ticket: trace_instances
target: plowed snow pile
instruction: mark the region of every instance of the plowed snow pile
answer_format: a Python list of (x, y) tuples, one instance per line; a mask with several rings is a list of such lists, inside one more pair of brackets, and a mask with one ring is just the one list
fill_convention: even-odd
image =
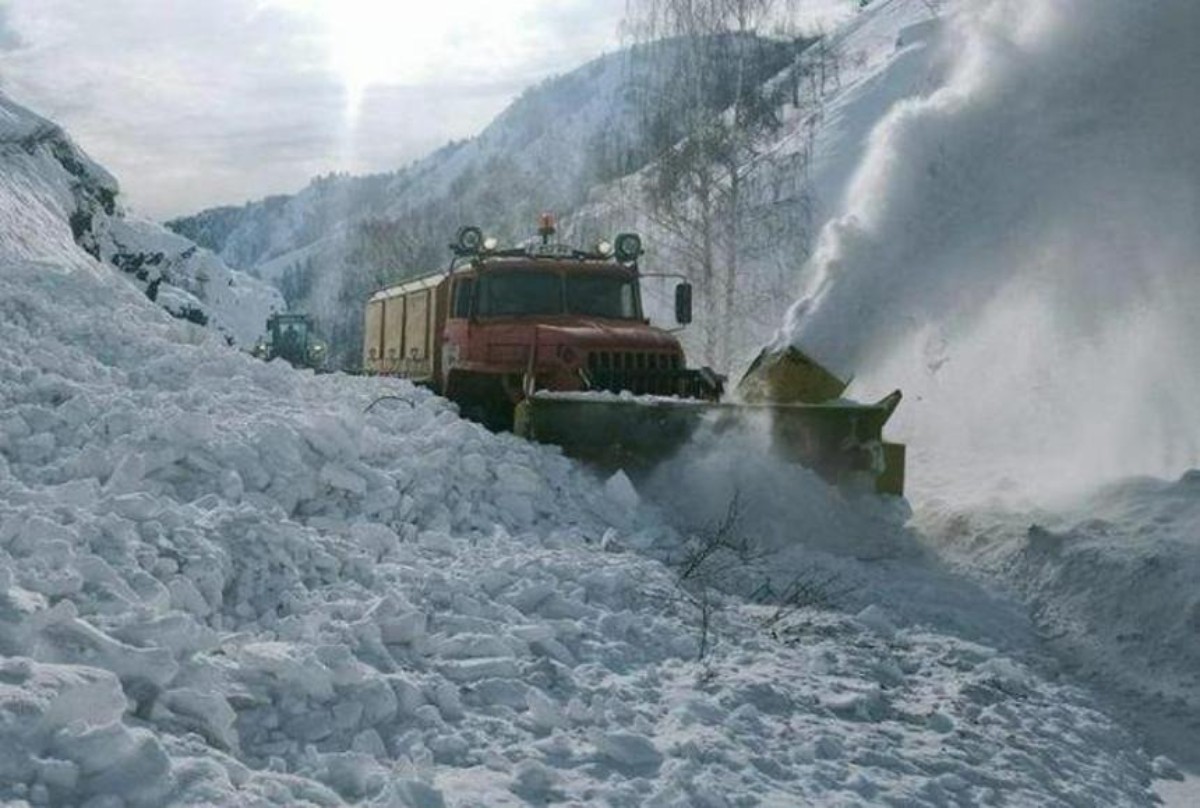
[[(170, 317), (119, 272), (76, 251), (67, 260), (35, 262), (10, 246), (39, 232), (3, 229), (0, 243), (0, 801), (41, 805), (299, 805), (494, 806), (532, 804), (686, 806), (844, 804), (1148, 805), (1149, 763), (1133, 742), (1078, 691), (1055, 681), (1025, 643), (1026, 626), (994, 602), (930, 569), (886, 517), (865, 517), (802, 471), (782, 479), (700, 456), (687, 464), (669, 510), (647, 507), (620, 477), (604, 483), (555, 453), (462, 422), (445, 402), (403, 383), (307, 374), (239, 355), (208, 331)], [(746, 485), (757, 516), (710, 558), (703, 587), (680, 581), (681, 563), (705, 545), (671, 514), (723, 510), (731, 472)], [(907, 557), (864, 561), (828, 553), (839, 541), (823, 531), (846, 531), (852, 549), (902, 542)], [(26, 169), (23, 204), (53, 222), (56, 192)], [(787, 579), (801, 584), (756, 605), (740, 596)], [(773, 506), (791, 522), (762, 519)]]
[(921, 509), (919, 524), (963, 570), (1000, 579), (1025, 599), (1037, 624), (1071, 666), (1074, 677), (1101, 685), (1130, 723), (1190, 773), (1200, 765), (1195, 739), (1200, 720), (1200, 650), (1195, 641), (1200, 622), (1200, 600), (1194, 588), (1200, 577), (1200, 472), (1190, 471), (1174, 483), (1145, 478), (1112, 484), (1057, 508), (1016, 512), (1003, 508), (977, 508), (964, 512), (945, 502), (931, 502)]
[[(823, 231), (804, 292), (782, 335), (855, 379), (863, 398), (901, 386), (907, 395), (894, 423), (910, 444), (910, 480), (920, 526), (960, 568), (1004, 585), (1025, 600), (1042, 634), (1076, 675), (1099, 684), (1150, 739), (1197, 770), (1200, 703), (1196, 633), (1200, 623), (1195, 585), (1200, 571), (1200, 489), (1193, 469), (1200, 461), (1200, 379), (1194, 359), (1200, 349), (1200, 273), (1195, 272), (1200, 246), (1200, 48), (1200, 5), (1189, 1), (1087, 3), (1081, 0), (967, 0), (942, 4), (941, 19), (897, 33), (895, 44), (863, 60), (868, 71), (835, 102), (838, 144), (867, 144), (835, 220)], [(937, 4), (883, 0), (872, 3), (862, 30)]]

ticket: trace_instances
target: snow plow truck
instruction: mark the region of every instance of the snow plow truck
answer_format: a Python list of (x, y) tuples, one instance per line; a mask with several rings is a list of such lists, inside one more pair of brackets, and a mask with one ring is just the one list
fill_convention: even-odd
[[(646, 276), (638, 270), (643, 245), (637, 233), (623, 233), (586, 251), (554, 240), (554, 219), (544, 216), (536, 238), (521, 247), (503, 248), (476, 227), (462, 227), (451, 247), (452, 258), (446, 270), (418, 276), (374, 293), (366, 303), (362, 365), (367, 373), (398, 376), (427, 386), (458, 404), (463, 414), (495, 430), (509, 429), (527, 439), (559, 445), (566, 454), (607, 469), (645, 470), (674, 453), (705, 423), (762, 421), (770, 432), (772, 446), (787, 459), (812, 469), (831, 482), (896, 495), (903, 494), (905, 446), (883, 441), (882, 429), (901, 399), (899, 390), (871, 405), (841, 399), (847, 385), (796, 348), (763, 351), (738, 384), (733, 402), (725, 401), (724, 378), (707, 368), (688, 368), (680, 340), (644, 317), (640, 281)], [(675, 288), (675, 318), (681, 326), (692, 322), (692, 286), (682, 279)]]

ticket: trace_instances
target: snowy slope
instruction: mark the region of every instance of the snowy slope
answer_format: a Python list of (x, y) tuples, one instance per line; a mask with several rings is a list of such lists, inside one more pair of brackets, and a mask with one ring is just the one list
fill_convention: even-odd
[[(639, 123), (627, 94), (632, 70), (629, 54), (625, 52), (599, 58), (571, 73), (530, 88), (475, 138), (449, 145), (396, 173), (363, 177), (333, 176), (318, 178), (295, 196), (275, 197), (239, 208), (223, 208), (172, 221), (168, 226), (217, 250), (230, 264), (250, 269), (271, 261), (287, 264), (289, 254), (330, 238), (336, 242), (346, 223), (365, 217), (397, 217), (437, 202), (454, 205), (456, 214), (482, 216), (481, 223), (504, 236), (527, 235), (541, 209), (565, 212), (577, 205), (597, 178), (592, 154), (618, 155), (637, 146)], [(448, 239), (460, 222), (449, 223)]]
[[(735, 376), (743, 371), (766, 343), (772, 341), (802, 285), (804, 266), (824, 225), (841, 213), (843, 196), (866, 151), (870, 133), (896, 102), (932, 90), (941, 79), (942, 63), (936, 46), (943, 25), (928, 4), (915, 0), (877, 0), (827, 33), (824, 41), (797, 56), (796, 64), (769, 78), (768, 84), (790, 88), (798, 72), (801, 77), (799, 89), (785, 93), (778, 132), (757, 145), (753, 165), (746, 168), (739, 272), (735, 287), (734, 313), (716, 326), (730, 335), (732, 351), (728, 366), (718, 369)], [(675, 235), (652, 216), (643, 186), (652, 182), (655, 163), (591, 191), (588, 201), (568, 222), (571, 231), (585, 241), (625, 228), (635, 228), (646, 235), (647, 253), (642, 265), (650, 272), (678, 272), (696, 247), (678, 244)], [(672, 285), (648, 281), (644, 286), (649, 309), (657, 322), (672, 323)], [(702, 296), (698, 302), (696, 323), (679, 334), (690, 357), (703, 357), (708, 325)]]
[[(862, 582), (853, 598), (871, 602), (856, 618), (802, 603), (783, 612), (712, 591), (715, 650), (697, 664), (700, 613), (669, 567), (632, 549), (669, 555), (683, 538), (616, 485), (604, 486), (554, 452), (462, 422), (439, 400), (406, 384), (308, 374), (258, 362), (216, 345), (179, 342), (183, 330), (106, 268), (5, 262), (0, 273), (0, 412), (4, 413), (0, 451), (0, 620), (3, 797), (59, 804), (118, 793), (129, 805), (216, 803), (269, 804), (517, 805), (554, 799), (576, 804), (673, 805), (904, 800), (914, 805), (1002, 798), (1028, 804), (1147, 804), (1148, 762), (1079, 692), (1044, 679), (1036, 663), (995, 649), (987, 632), (952, 634), (903, 618), (922, 599), (946, 599), (919, 565), (854, 563)], [(813, 552), (804, 567), (835, 563)], [(791, 485), (820, 486), (808, 474)], [(97, 303), (118, 316), (95, 317)]]
[(924, 530), (963, 571), (1004, 582), (1026, 601), (1041, 631), (1072, 665), (1074, 675), (1099, 686), (1112, 695), (1131, 724), (1193, 773), (1200, 764), (1194, 737), (1200, 720), (1200, 651), (1194, 639), (1200, 622), (1200, 599), (1194, 587), (1200, 576), (1200, 473), (1192, 470), (1173, 483), (1146, 478), (1117, 482), (1057, 507), (1020, 512), (1000, 507), (961, 510), (942, 500), (923, 506), (919, 521)]
[(1195, 473), (1200, 445), (1194, 412), (1200, 385), (1193, 358), (1200, 342), (1196, 316), (1200, 149), (1196, 144), (1197, 10), (1193, 3), (1119, 4), (988, 2), (945, 3), (939, 24), (910, 23), (921, 3), (873, 3), (846, 41), (876, 29), (881, 47), (866, 51), (864, 79), (828, 106), (825, 122), (837, 135), (817, 151), (814, 179), (836, 201), (781, 339), (794, 342), (854, 380), (863, 398), (900, 386), (907, 393), (892, 430), (910, 443), (910, 487), (920, 531), (956, 568), (1017, 594), (1027, 606), (1044, 640), (1071, 673), (1092, 683), (1142, 735), (1195, 771), (1200, 682), (1195, 678), (1196, 594), (1200, 552)]
[(79, 265), (82, 251), (117, 267), (175, 316), (215, 327), (231, 339), (246, 345), (258, 337), (269, 311), (283, 306), (277, 291), (224, 265), (217, 257), (152, 222), (125, 214), (118, 203), (119, 189), (115, 179), (81, 152), (60, 128), (0, 95), (0, 223), (6, 236), (0, 243), (0, 254), (9, 259)]
[[(573, 805), (1022, 804), (1150, 805), (1150, 764), (1134, 742), (1040, 659), (1019, 614), (932, 566), (891, 513), (846, 500), (806, 472), (769, 462), (756, 447), (699, 443), (664, 484), (674, 493), (654, 508), (621, 477), (601, 481), (555, 452), (461, 421), (446, 402), (403, 382), (307, 373), (253, 360), (161, 310), (115, 266), (94, 260), (69, 231), (73, 202), (33, 170), (8, 172), (0, 191), (0, 241), (15, 245), (0, 257), (0, 800), (18, 804), (500, 806), (560, 802)], [(704, 521), (743, 500), (749, 517), (731, 521), (716, 552)]]

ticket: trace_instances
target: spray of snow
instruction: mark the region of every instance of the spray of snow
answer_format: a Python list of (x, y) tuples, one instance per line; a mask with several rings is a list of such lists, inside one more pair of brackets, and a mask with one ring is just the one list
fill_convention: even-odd
[(801, 301), (792, 308), (782, 336), (856, 381), (864, 396), (903, 385), (909, 396), (896, 423), (918, 450), (913, 472), (918, 487), (932, 466), (948, 476), (990, 482), (1011, 474), (1032, 490), (1079, 486), (1112, 476), (1136, 473), (1175, 474), (1198, 461), (1200, 426), (1189, 414), (1200, 397), (1200, 377), (1189, 369), (1200, 344), (1200, 280), (1194, 260), (1200, 249), (1200, 151), (1194, 138), (1200, 124), (1195, 85), (1200, 63), (1193, 32), (1200, 30), (1200, 6), (1186, 0), (1094, 4), (1080, 0), (981, 0), (954, 6), (941, 27), (947, 81), (928, 96), (903, 100), (879, 123), (838, 218), (824, 228)]

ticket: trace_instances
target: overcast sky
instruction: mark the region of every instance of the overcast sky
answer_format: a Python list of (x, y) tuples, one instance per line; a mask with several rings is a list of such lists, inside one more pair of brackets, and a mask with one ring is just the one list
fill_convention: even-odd
[(300, 189), (313, 176), (337, 170), (358, 173), (396, 169), (452, 139), (474, 135), (526, 86), (617, 48), (624, 0), (0, 0), (0, 88), (12, 98), (63, 125), (92, 156), (118, 175), (128, 202), (139, 212), (160, 218)]

